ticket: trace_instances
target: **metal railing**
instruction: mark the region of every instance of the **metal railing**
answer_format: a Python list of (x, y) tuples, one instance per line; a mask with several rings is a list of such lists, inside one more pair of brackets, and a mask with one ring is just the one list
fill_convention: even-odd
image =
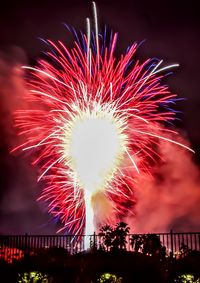
[[(30, 254), (42, 249), (57, 248), (61, 248), (66, 250), (69, 254), (73, 254), (83, 252), (89, 248), (102, 249), (109, 252), (110, 248), (105, 245), (105, 236), (96, 234), (88, 236), (84, 235), (30, 235), (26, 234), (24, 235), (0, 235), (0, 259), (3, 259), (11, 263), (14, 259), (17, 260), (22, 258), (26, 254)], [(144, 239), (150, 235), (156, 235), (156, 238), (160, 240), (161, 245), (166, 248), (166, 255), (173, 257), (178, 257), (191, 250), (200, 251), (200, 232), (176, 233), (171, 231), (168, 233), (144, 234), (130, 234), (126, 236), (126, 244), (122, 248), (132, 252), (143, 252), (144, 244)]]

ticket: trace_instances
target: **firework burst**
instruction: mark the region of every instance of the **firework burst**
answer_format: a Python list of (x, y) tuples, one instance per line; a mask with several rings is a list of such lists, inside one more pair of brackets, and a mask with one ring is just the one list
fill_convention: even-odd
[[(73, 234), (90, 234), (95, 230), (93, 217), (95, 204), (95, 196), (101, 195), (100, 199), (108, 200), (116, 217), (126, 215), (134, 202), (134, 189), (137, 175), (150, 171), (150, 164), (159, 157), (156, 148), (160, 138), (188, 149), (188, 147), (168, 138), (168, 134), (171, 130), (163, 127), (161, 123), (174, 120), (174, 111), (168, 110), (170, 104), (174, 103), (176, 95), (171, 93), (166, 85), (162, 84), (162, 71), (177, 66), (177, 64), (161, 68), (162, 61), (149, 59), (142, 63), (133, 59), (138, 45), (134, 43), (118, 61), (115, 57), (114, 52), (118, 34), (111, 34), (109, 42), (106, 33), (102, 36), (98, 34), (97, 16), (95, 4), (93, 2), (95, 21), (95, 33), (91, 32), (89, 19), (87, 19), (87, 34), (81, 34), (81, 40), (77, 37), (73, 48), (69, 49), (60, 41), (56, 44), (49, 40), (46, 40), (52, 51), (48, 52), (48, 60), (40, 60), (36, 68), (23, 66), (28, 70), (29, 78), (27, 82), (28, 86), (28, 91), (25, 99), (30, 102), (30, 108), (16, 112), (16, 125), (20, 130), (20, 134), (26, 137), (26, 142), (19, 147), (24, 151), (28, 150), (34, 152), (33, 164), (38, 164), (41, 169), (41, 173), (38, 180), (45, 179), (46, 185), (39, 199), (48, 203), (49, 213), (60, 220), (63, 224), (59, 232), (64, 231)], [(113, 215), (107, 215), (106, 222), (114, 221)]]

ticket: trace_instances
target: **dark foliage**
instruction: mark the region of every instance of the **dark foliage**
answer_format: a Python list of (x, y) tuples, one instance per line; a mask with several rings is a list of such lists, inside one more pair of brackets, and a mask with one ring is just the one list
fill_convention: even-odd
[(118, 222), (114, 228), (108, 225), (103, 226), (100, 231), (101, 231), (100, 235), (103, 237), (103, 249), (107, 250), (107, 251), (126, 250), (127, 239), (126, 241), (126, 239), (130, 229), (127, 224), (123, 222)]

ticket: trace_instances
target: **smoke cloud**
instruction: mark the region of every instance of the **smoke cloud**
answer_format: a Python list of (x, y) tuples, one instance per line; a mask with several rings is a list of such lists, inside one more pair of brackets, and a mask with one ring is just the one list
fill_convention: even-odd
[[(136, 194), (137, 202), (135, 209), (136, 215), (134, 219), (128, 218), (127, 222), (131, 224), (132, 231), (140, 233), (161, 232), (167, 232), (171, 229), (176, 232), (193, 231), (199, 231), (200, 225), (200, 209), (199, 205), (200, 201), (200, 173), (199, 169), (193, 160), (193, 154), (186, 150), (169, 142), (161, 141), (160, 144), (160, 154), (164, 161), (153, 170), (153, 177), (147, 176), (141, 176), (138, 181), (138, 185), (135, 194)], [(182, 139), (180, 142), (187, 144), (186, 140)], [(177, 139), (177, 137), (170, 137), (173, 139)]]
[(22, 141), (22, 137), (18, 136), (13, 124), (13, 113), (18, 109), (22, 109), (26, 107), (26, 103), (23, 99), (25, 91), (26, 91), (24, 77), (24, 72), (20, 65), (27, 64), (27, 60), (26, 55), (22, 49), (17, 47), (11, 47), (6, 53), (0, 52), (0, 150), (0, 173), (1, 177), (0, 200), (0, 234), (34, 233), (42, 234), (43, 233), (55, 233), (55, 227), (49, 224), (48, 214), (43, 212), (41, 207), (36, 201), (41, 186), (37, 182), (37, 168), (34, 168), (30, 165), (31, 161), (30, 156), (17, 152), (12, 154), (10, 152), (13, 148), (19, 145)]

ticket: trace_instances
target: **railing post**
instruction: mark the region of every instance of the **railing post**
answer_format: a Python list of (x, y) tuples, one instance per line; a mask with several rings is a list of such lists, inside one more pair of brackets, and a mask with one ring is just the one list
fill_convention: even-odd
[(96, 233), (94, 231), (93, 238), (93, 250), (95, 250), (96, 246)]
[(26, 256), (28, 253), (27, 249), (28, 245), (28, 241), (27, 237), (28, 239), (28, 235), (29, 234), (25, 233), (25, 239), (24, 248)]
[(170, 236), (171, 248), (170, 256), (171, 262), (173, 260), (174, 252), (174, 247), (173, 236), (173, 232), (171, 228), (170, 232)]

